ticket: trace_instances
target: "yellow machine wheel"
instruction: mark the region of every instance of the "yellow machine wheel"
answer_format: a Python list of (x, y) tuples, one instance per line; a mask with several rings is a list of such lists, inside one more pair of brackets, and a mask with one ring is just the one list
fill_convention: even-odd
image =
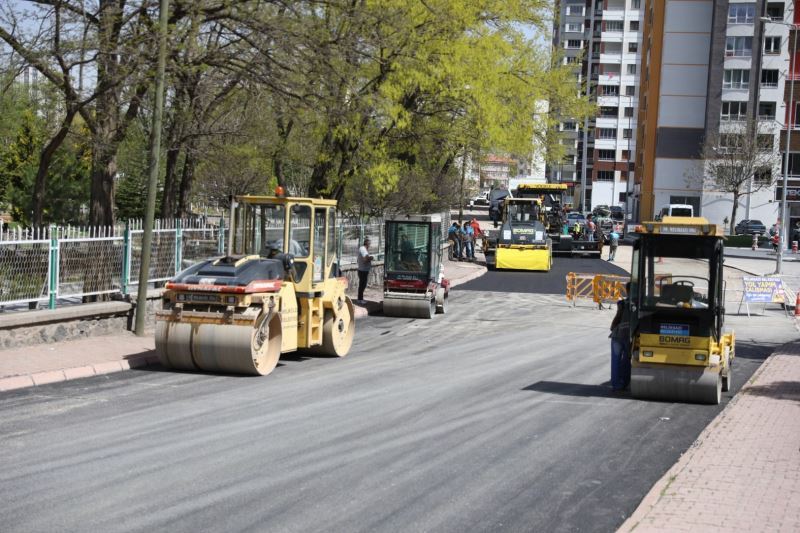
[(325, 309), (323, 328), (322, 345), (309, 349), (308, 351), (316, 354), (340, 357), (346, 356), (349, 352), (353, 342), (355, 329), (354, 314), (354, 308), (352, 302), (349, 297), (345, 297), (345, 307), (340, 311), (338, 319), (331, 309)]
[(252, 375), (266, 375), (272, 372), (277, 365), (281, 350), (281, 325), (279, 315), (274, 315), (268, 319), (266, 314), (256, 321), (255, 326), (244, 326), (225, 324), (201, 324), (166, 322), (159, 322), (156, 334), (159, 361), (166, 366), (177, 369)]

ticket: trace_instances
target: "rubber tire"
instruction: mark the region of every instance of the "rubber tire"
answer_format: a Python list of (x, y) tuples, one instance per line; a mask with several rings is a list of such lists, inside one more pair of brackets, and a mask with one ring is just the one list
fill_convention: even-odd
[[(447, 300), (448, 298), (446, 293), (444, 293), (441, 299), (441, 303), (437, 303), (436, 310), (436, 314), (446, 314), (447, 304)], [(442, 290), (444, 289), (439, 289)]]
[(718, 405), (721, 403), (722, 395), (722, 386), (723, 388), (722, 382), (723, 380), (721, 374), (720, 374), (717, 381), (715, 401), (709, 402), (714, 405)]
[(733, 377), (732, 372), (730, 365), (729, 364), (727, 371), (727, 376), (722, 378), (722, 392), (730, 392), (732, 388)]
[(322, 345), (313, 351), (320, 354), (338, 357), (343, 357), (348, 354), (352, 346), (355, 330), (355, 322), (353, 316), (353, 306), (349, 297), (347, 297), (345, 306), (340, 315), (339, 320), (336, 319), (332, 310), (328, 309), (325, 310), (323, 327)]

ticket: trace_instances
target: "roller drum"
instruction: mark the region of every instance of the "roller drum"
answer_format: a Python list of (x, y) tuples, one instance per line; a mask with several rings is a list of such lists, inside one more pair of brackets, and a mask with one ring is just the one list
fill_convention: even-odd
[(426, 299), (395, 298), (384, 296), (383, 311), (385, 316), (396, 317), (421, 318), (428, 319), (432, 318), (436, 311), (436, 302), (434, 298)]
[(176, 369), (251, 375), (267, 375), (275, 368), (280, 357), (281, 343), (280, 319), (277, 314), (268, 319), (261, 317), (255, 325), (211, 324), (168, 322), (160, 322), (156, 334), (157, 353), (162, 364)]
[(706, 367), (684, 367), (661, 365), (637, 365), (632, 368), (631, 377), (631, 392), (633, 397), (637, 398), (688, 403), (717, 404), (721, 401), (722, 380), (718, 368), (714, 369)]
[(181, 370), (197, 370), (197, 367), (193, 361), (189, 347), (191, 343), (192, 333), (192, 324), (160, 320), (156, 322), (155, 341), (155, 346), (157, 355), (161, 364), (166, 367)]

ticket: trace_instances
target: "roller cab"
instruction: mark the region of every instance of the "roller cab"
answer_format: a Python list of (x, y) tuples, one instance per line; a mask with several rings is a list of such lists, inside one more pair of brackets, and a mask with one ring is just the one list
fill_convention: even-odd
[(445, 313), (450, 284), (444, 277), (442, 258), (442, 223), (440, 215), (409, 215), (385, 220), (385, 248), (383, 310), (386, 316), (421, 318), (432, 318), (435, 313)]
[(499, 231), (491, 231), (484, 240), (484, 250), (487, 266), (502, 269), (549, 271), (552, 265), (552, 242), (547, 234), (545, 223), (545, 213), (539, 198), (506, 198), (503, 206), (502, 223)]
[(170, 368), (244, 374), (267, 375), (276, 367), (280, 354), (302, 349), (326, 355), (345, 356), (349, 350), (354, 336), (353, 305), (345, 293), (347, 282), (339, 273), (336, 251), (336, 201), (319, 199), (244, 196), (235, 198), (231, 211), (227, 255), (193, 265), (167, 283), (162, 302), (162, 310), (156, 313), (156, 351), (161, 363)]
[[(723, 275), (724, 253), (722, 232), (703, 218), (666, 217), (660, 222), (646, 222), (639, 228), (633, 254), (630, 301), (632, 361), (631, 392), (634, 397), (669, 401), (716, 404), (720, 402), (722, 392), (731, 389), (732, 365), (735, 355), (735, 337), (733, 332), (724, 332), (724, 280)], [(671, 258), (666, 267), (663, 258)]]

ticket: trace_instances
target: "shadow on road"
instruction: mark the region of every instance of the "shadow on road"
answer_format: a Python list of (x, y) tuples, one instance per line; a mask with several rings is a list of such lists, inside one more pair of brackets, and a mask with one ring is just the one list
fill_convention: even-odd
[(624, 393), (614, 392), (610, 387), (610, 382), (605, 382), (597, 385), (547, 381), (542, 380), (523, 388), (522, 390), (577, 397), (623, 398), (629, 399), (629, 393)]
[(780, 381), (765, 385), (754, 385), (750, 386), (743, 391), (745, 394), (765, 397), (773, 399), (786, 400), (800, 402), (800, 382), (794, 381)]

